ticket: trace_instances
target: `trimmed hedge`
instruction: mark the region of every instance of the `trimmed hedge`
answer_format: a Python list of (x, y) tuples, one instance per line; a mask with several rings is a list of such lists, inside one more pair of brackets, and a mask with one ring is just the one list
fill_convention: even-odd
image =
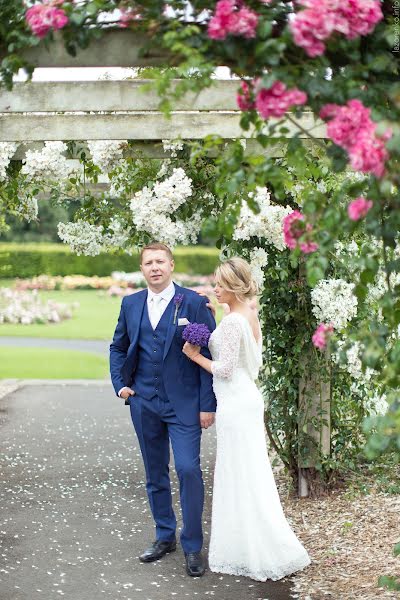
[[(69, 247), (59, 244), (22, 244), (0, 243), (0, 278), (28, 278), (42, 274), (51, 275), (70, 275), (77, 274), (89, 276), (109, 276), (112, 271), (120, 271), (131, 272), (139, 270), (139, 255), (115, 254), (101, 254), (97, 256), (78, 256), (70, 251)], [(216, 248), (194, 246), (192, 247), (178, 247), (174, 250), (175, 264), (175, 271), (191, 274), (207, 275), (212, 274), (218, 262), (219, 252)]]

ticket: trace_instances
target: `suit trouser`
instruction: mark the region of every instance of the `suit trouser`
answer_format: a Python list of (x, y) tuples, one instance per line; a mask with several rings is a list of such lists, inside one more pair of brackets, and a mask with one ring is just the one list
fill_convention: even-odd
[(203, 543), (202, 524), (202, 516), (204, 500), (204, 487), (200, 462), (200, 443), (202, 431), (200, 425), (184, 425), (179, 422), (169, 401), (154, 397), (150, 401), (137, 395), (130, 398), (131, 417), (138, 437), (146, 473), (146, 487), (150, 505), (156, 525), (156, 540), (174, 540), (176, 528), (176, 519), (172, 506), (171, 488), (169, 474), (170, 451), (169, 442), (170, 439), (180, 486), (180, 496), (183, 524), (180, 536), (181, 544), (185, 553), (200, 551)]

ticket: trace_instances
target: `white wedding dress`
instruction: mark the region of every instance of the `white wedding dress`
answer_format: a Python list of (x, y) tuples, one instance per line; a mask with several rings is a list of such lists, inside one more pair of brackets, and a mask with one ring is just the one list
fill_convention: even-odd
[(250, 323), (243, 315), (233, 312), (226, 316), (211, 335), (209, 346), (212, 356), (213, 385), (217, 401), (216, 423), (217, 439), (217, 452), (214, 479), (209, 565), (214, 572), (245, 576), (261, 581), (269, 579), (276, 580), (306, 567), (311, 562), (308, 554), (288, 524), (282, 509), (267, 452), (264, 424), (264, 404), (262, 396), (255, 383), (262, 360), (262, 343), (255, 340)]

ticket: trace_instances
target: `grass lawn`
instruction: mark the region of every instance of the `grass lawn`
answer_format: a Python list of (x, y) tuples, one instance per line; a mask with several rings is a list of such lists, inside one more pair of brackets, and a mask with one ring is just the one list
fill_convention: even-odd
[(52, 349), (15, 347), (0, 347), (0, 378), (37, 379), (105, 379), (108, 375), (108, 360), (97, 354), (88, 352)]
[[(69, 304), (79, 302), (79, 307), (74, 310), (73, 318), (54, 324), (34, 324), (28, 325), (0, 324), (0, 336), (14, 336), (31, 337), (77, 339), (108, 340), (112, 339), (119, 313), (121, 298), (117, 297), (109, 297), (104, 291), (88, 290), (71, 290), (67, 291), (39, 291), (39, 295), (45, 300), (48, 299)], [(0, 286), (12, 287), (13, 280), (4, 280), (0, 280)], [(222, 317), (222, 308), (217, 305), (217, 323)]]
[[(74, 310), (73, 318), (54, 324), (33, 324), (29, 325), (13, 324), (0, 324), (0, 336), (18, 336), (52, 338), (107, 340), (111, 339), (118, 319), (121, 298), (107, 296), (105, 292), (101, 292), (94, 290), (73, 290), (69, 291), (39, 291), (40, 296), (45, 300), (50, 299), (59, 302), (71, 304), (76, 301), (80, 305)], [(4, 279), (0, 284), (4, 286)]]

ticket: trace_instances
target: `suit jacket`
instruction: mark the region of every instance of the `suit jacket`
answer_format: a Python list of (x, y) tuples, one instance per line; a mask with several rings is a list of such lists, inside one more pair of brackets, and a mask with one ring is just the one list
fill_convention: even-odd
[[(174, 324), (175, 305), (172, 310), (166, 336), (163, 356), (162, 375), (165, 390), (179, 420), (184, 424), (190, 425), (199, 422), (199, 412), (216, 412), (216, 401), (212, 386), (212, 375), (185, 356), (182, 352), (183, 345), (182, 332), (185, 326), (178, 326), (178, 318), (185, 318), (190, 322), (205, 323), (212, 332), (215, 328), (216, 324), (211, 312), (206, 306), (207, 299), (200, 296), (195, 292), (174, 284), (176, 295), (181, 293), (183, 297)], [(112, 342), (110, 346), (110, 370), (112, 382), (116, 393), (124, 386), (131, 387), (137, 366), (139, 330), (144, 307), (147, 300), (147, 289), (123, 298), (119, 317)], [(208, 348), (203, 348), (201, 352), (204, 356), (211, 358)]]

